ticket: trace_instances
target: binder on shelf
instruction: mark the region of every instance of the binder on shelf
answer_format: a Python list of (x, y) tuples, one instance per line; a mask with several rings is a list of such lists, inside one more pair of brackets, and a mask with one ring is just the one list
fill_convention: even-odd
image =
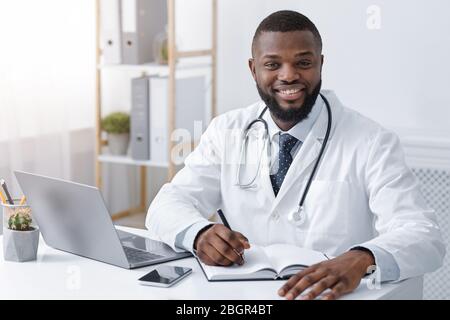
[(121, 18), (122, 26), (122, 40), (123, 64), (141, 64), (154, 61), (153, 43), (157, 34), (163, 32), (167, 23), (167, 0), (122, 0), (122, 14)]
[[(149, 77), (150, 105), (150, 160), (159, 163), (167, 163), (169, 159), (168, 142), (169, 142), (168, 129), (168, 77)], [(175, 129), (184, 129), (188, 131), (192, 140), (196, 138), (194, 130), (196, 121), (200, 121), (204, 129), (205, 114), (206, 110), (206, 101), (205, 76), (194, 76), (192, 77), (182, 78), (176, 79), (175, 114)]]
[(150, 119), (149, 110), (149, 97), (150, 97), (149, 77), (146, 76), (132, 79), (131, 84), (132, 107), (131, 108), (131, 121), (130, 125), (131, 129), (131, 157), (136, 160), (149, 160), (149, 150), (150, 146), (149, 137), (149, 123)]
[(122, 63), (122, 59), (121, 22), (121, 0), (101, 0), (100, 4), (101, 40), (101, 46), (103, 58), (103, 64), (118, 64)]

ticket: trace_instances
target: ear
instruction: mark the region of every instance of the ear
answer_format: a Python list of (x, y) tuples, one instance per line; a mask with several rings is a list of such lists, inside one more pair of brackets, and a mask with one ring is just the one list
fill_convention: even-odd
[(256, 77), (255, 64), (254, 58), (250, 58), (248, 61), (248, 63), (250, 70), (252, 74), (253, 79), (256, 81)]
[(320, 70), (322, 73), (322, 69), (324, 62), (324, 56), (322, 53), (321, 58), (321, 63)]

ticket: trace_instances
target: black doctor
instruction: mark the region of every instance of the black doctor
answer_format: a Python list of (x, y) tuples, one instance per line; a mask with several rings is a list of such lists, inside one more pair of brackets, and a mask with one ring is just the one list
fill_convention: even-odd
[[(249, 66), (261, 97), (268, 107), (273, 120), (281, 130), (287, 131), (299, 122), (306, 118), (312, 109), (321, 88), (321, 76), (324, 59), (322, 52), (322, 42), (320, 34), (314, 24), (306, 17), (297, 12), (289, 11), (280, 11), (270, 15), (262, 21), (255, 33), (252, 45), (252, 56), (249, 60)], [(371, 251), (362, 248), (349, 251), (333, 259), (312, 266), (298, 273), (289, 279), (278, 291), (279, 295), (289, 299), (294, 299), (307, 289), (311, 289), (308, 293), (301, 296), (302, 299), (313, 299), (322, 294), (323, 299), (335, 299), (346, 293), (353, 291), (358, 285), (370, 266), (376, 264)], [(229, 229), (220, 224), (215, 224), (206, 228), (199, 232), (194, 242), (194, 246), (200, 259), (206, 264), (215, 265), (230, 265), (234, 263), (243, 264), (241, 253), (250, 246), (245, 236)]]

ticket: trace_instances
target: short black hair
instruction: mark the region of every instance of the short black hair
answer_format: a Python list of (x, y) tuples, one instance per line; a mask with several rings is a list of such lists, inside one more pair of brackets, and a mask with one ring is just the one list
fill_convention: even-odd
[(298, 12), (289, 10), (281, 10), (273, 13), (268, 16), (260, 23), (255, 32), (252, 43), (252, 53), (253, 55), (255, 43), (260, 34), (264, 32), (279, 32), (302, 31), (310, 31), (313, 35), (315, 39), (320, 53), (322, 49), (322, 39), (320, 34), (318, 30), (314, 24), (309, 18), (302, 14)]

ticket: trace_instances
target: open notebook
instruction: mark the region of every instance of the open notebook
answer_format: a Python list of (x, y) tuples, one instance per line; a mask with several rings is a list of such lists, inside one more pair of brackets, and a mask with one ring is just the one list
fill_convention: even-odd
[(288, 244), (274, 244), (264, 247), (252, 245), (250, 249), (245, 251), (245, 262), (243, 266), (235, 265), (227, 267), (209, 266), (197, 259), (206, 276), (209, 281), (242, 280), (265, 280), (286, 279), (309, 266), (328, 259), (326, 255), (320, 252), (295, 246)]

